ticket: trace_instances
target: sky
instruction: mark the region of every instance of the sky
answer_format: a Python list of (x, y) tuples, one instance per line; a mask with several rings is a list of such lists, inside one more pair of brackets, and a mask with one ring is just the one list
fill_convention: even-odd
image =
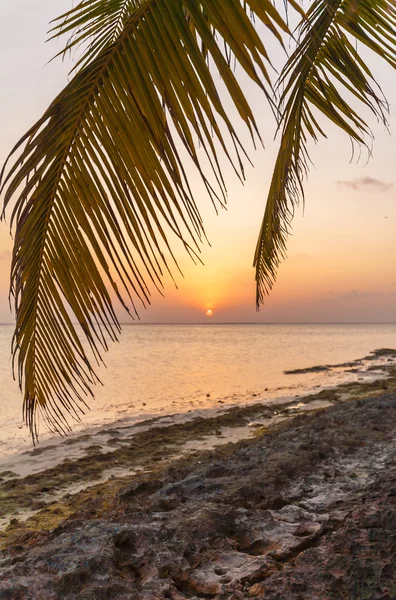
[[(367, 162), (364, 154), (359, 162), (351, 159), (350, 140), (326, 122), (325, 127), (328, 137), (310, 148), (314, 165), (305, 186), (306, 195), (305, 210), (297, 210), (288, 244), (288, 256), (281, 266), (275, 287), (260, 311), (256, 313), (253, 257), (277, 150), (274, 123), (261, 94), (251, 85), (248, 92), (266, 148), (254, 151), (241, 125), (240, 133), (246, 144), (254, 166), (246, 169), (246, 183), (242, 187), (226, 164), (224, 170), (228, 191), (228, 209), (216, 215), (210, 200), (202, 193), (195, 174), (190, 175), (198, 191), (197, 198), (210, 244), (203, 247), (201, 258), (204, 264), (194, 265), (181, 250), (177, 255), (184, 277), (175, 273), (177, 290), (169, 277), (165, 282), (165, 298), (153, 294), (151, 307), (139, 312), (142, 323), (165, 322), (396, 322), (396, 144), (396, 80), (394, 72), (378, 59), (372, 59), (370, 65), (392, 107), (389, 122), (391, 134), (380, 123), (371, 122), (375, 137), (372, 158)], [(45, 43), (49, 20), (72, 7), (72, 0), (0, 0), (0, 79), (2, 87), (0, 98), (0, 167), (15, 142), (41, 114), (66, 83), (72, 63), (58, 60), (47, 63), (61, 48), (58, 42)], [(0, 225), (0, 322), (14, 322), (8, 303), (9, 270), (12, 247), (8, 223)], [(119, 310), (120, 321), (129, 322), (128, 316)], [(209, 318), (205, 313), (209, 308), (214, 313)], [(276, 49), (278, 61), (282, 55)]]

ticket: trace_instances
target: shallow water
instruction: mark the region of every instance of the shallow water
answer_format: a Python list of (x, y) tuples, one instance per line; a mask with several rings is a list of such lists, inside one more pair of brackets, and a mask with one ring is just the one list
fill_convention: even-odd
[[(396, 324), (326, 325), (269, 325), (265, 324), (225, 325), (125, 325), (119, 345), (114, 343), (106, 357), (107, 368), (99, 368), (98, 373), (104, 385), (96, 387), (95, 401), (90, 400), (90, 409), (73, 428), (79, 432), (88, 427), (105, 425), (119, 420), (134, 421), (153, 416), (280, 398), (302, 394), (319, 386), (325, 387), (370, 376), (364, 373), (351, 373), (349, 369), (341, 368), (326, 372), (285, 375), (283, 371), (320, 365), (341, 363), (363, 357), (376, 348), (396, 348)], [(12, 326), (0, 326), (0, 455), (28, 449), (30, 445), (29, 435), (22, 422), (21, 411), (21, 397), (16, 383), (12, 381), (9, 346), (12, 333)], [(49, 436), (43, 426), (41, 440)]]

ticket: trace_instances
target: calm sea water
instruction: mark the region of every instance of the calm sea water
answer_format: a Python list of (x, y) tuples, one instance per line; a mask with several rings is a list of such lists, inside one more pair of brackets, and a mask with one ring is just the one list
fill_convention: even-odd
[[(241, 325), (137, 325), (125, 326), (119, 344), (114, 343), (106, 357), (107, 368), (100, 368), (98, 372), (104, 386), (97, 386), (95, 400), (90, 401), (90, 409), (74, 427), (75, 431), (94, 426), (101, 426), (120, 420), (140, 420), (148, 417), (251, 402), (263, 401), (300, 394), (319, 386), (331, 386), (343, 381), (356, 379), (363, 374), (354, 374), (341, 369), (329, 372), (286, 375), (282, 371), (317, 365), (350, 361), (364, 356), (374, 349), (385, 347), (396, 348), (396, 324), (350, 325), (271, 325), (263, 324)], [(12, 380), (10, 354), (11, 326), (0, 326), (0, 454), (14, 453), (30, 447), (29, 435), (22, 422), (21, 411), (22, 400), (16, 383)], [(43, 426), (41, 440), (49, 436)]]

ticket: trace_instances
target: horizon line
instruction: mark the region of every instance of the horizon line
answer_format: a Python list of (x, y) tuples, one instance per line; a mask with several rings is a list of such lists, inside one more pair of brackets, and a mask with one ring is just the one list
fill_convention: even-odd
[(206, 322), (201, 321), (197, 322), (190, 321), (180, 322), (162, 322), (158, 321), (150, 322), (143, 322), (139, 321), (131, 322), (120, 322), (120, 326), (149, 325), (226, 325), (392, 325), (396, 324), (396, 321), (348, 321), (344, 322), (340, 321), (279, 321), (218, 321), (209, 320)]
[[(168, 322), (155, 321), (151, 322), (144, 322), (137, 320), (130, 322), (119, 322), (119, 326), (133, 326), (156, 325), (229, 325), (395, 325), (396, 321), (315, 321), (215, 321), (211, 320), (206, 322), (201, 321), (197, 322), (191, 321), (176, 322), (178, 321)], [(16, 324), (13, 322), (0, 322), (0, 326), (12, 326)], [(74, 325), (78, 325), (78, 323), (73, 323)]]

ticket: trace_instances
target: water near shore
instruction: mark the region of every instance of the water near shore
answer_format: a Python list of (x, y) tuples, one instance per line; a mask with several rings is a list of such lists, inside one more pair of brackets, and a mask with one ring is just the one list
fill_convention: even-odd
[[(328, 370), (304, 371), (311, 366), (345, 363), (367, 355), (372, 350), (383, 347), (396, 348), (396, 324), (350, 325), (269, 325), (264, 324), (240, 325), (211, 325), (139, 325), (125, 326), (119, 344), (114, 344), (106, 357), (107, 368), (97, 370), (105, 387), (97, 386), (95, 400), (90, 402), (90, 410), (74, 428), (77, 433), (87, 428), (105, 426), (117, 422), (133, 422), (156, 416), (229, 406), (299, 395), (321, 387), (373, 377), (372, 371), (366, 369), (373, 364), (347, 365)], [(0, 455), (13, 454), (30, 448), (31, 441), (21, 419), (21, 397), (11, 375), (10, 344), (13, 327), (0, 325)], [(48, 436), (43, 427), (41, 439), (45, 440)], [(290, 375), (283, 372), (298, 370)]]

